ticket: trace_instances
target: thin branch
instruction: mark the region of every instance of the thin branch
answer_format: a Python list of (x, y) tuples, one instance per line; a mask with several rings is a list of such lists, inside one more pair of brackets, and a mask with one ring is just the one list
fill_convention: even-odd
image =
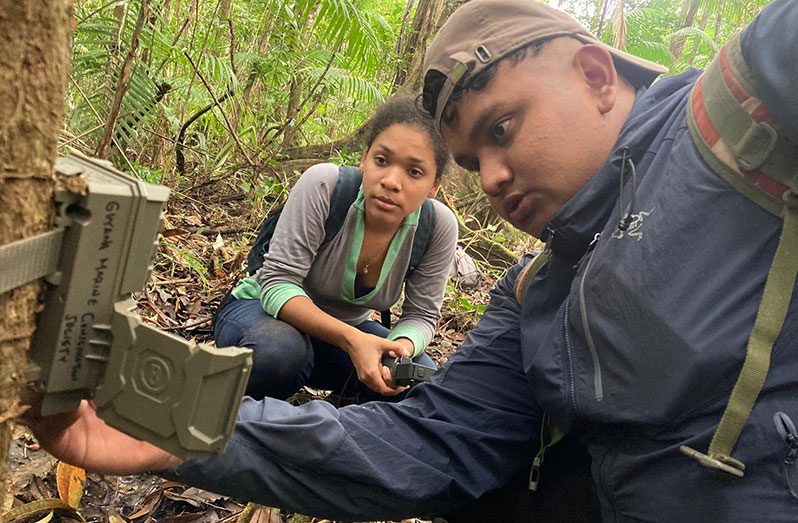
[(201, 109), (191, 117), (182, 125), (177, 137), (174, 141), (176, 145), (175, 148), (176, 164), (178, 171), (181, 175), (185, 175), (185, 157), (183, 154), (183, 149), (187, 147), (184, 143), (185, 134), (189, 126), (192, 124), (203, 115), (219, 104), (230, 98), (235, 93), (231, 90), (228, 90), (222, 97), (207, 105)]
[(129, 88), (131, 79), (130, 72), (139, 43), (139, 39), (147, 12), (148, 0), (142, 0), (138, 18), (133, 33), (129, 49), (122, 65), (117, 86), (114, 97), (106, 122), (104, 133), (97, 147), (95, 154), (101, 158), (107, 158), (108, 154), (108, 148), (112, 141), (115, 126), (123, 99)]
[(213, 92), (210, 86), (189, 55), (185, 50), (184, 54), (192, 65), (197, 76), (203, 84), (221, 113), (231, 135), (245, 159), (250, 166), (255, 167), (256, 165), (248, 155), (243, 145), (233, 129), (233, 127), (224, 109), (219, 105), (220, 103)]
[[(298, 106), (296, 114), (306, 105), (324, 79), (332, 64), (344, 40), (341, 40), (335, 48), (328, 61), (324, 70), (305, 98)], [(278, 128), (270, 140), (264, 145), (263, 149), (267, 150), (285, 130), (297, 118), (289, 118)], [(318, 104), (315, 104), (310, 113), (316, 108)], [(304, 118), (303, 123), (307, 118), (309, 114)]]
[[(103, 122), (102, 118), (94, 106), (89, 98), (85, 93), (78, 83), (77, 83), (70, 74), (69, 78), (72, 83), (77, 89), (79, 93), (95, 116), (98, 122)], [(134, 167), (114, 137), (112, 136), (113, 143), (117, 148), (125, 161), (128, 165), (131, 171), (135, 171)]]
[(190, 20), (188, 17), (187, 17), (175, 35), (173, 39), (169, 48), (167, 55), (155, 71), (152, 76), (153, 78), (157, 78), (162, 70), (168, 62), (172, 56), (172, 52), (176, 47), (178, 41), (182, 35)]
[[(219, 0), (214, 8), (213, 12), (209, 20), (202, 45), (199, 51), (199, 56), (202, 57), (206, 49), (212, 27), (215, 21), (217, 13), (221, 4), (221, 0)], [(180, 112), (181, 121), (184, 117), (189, 104), (190, 96), (194, 83), (194, 75), (192, 75), (188, 85), (184, 102)], [(192, 33), (192, 37), (189, 45), (189, 49), (194, 49), (194, 40), (196, 29), (199, 24), (199, 4), (198, 0), (193, 0), (195, 3), (195, 12), (197, 20), (195, 25), (195, 29)], [(194, 69), (195, 73), (197, 70), (195, 67)]]

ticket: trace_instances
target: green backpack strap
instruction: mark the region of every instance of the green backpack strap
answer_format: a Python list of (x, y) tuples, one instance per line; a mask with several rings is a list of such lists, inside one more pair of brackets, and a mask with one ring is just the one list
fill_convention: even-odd
[(702, 157), (717, 174), (734, 188), (758, 205), (783, 219), (783, 225), (778, 246), (768, 274), (754, 326), (750, 335), (743, 365), (706, 455), (685, 445), (679, 449), (706, 467), (742, 477), (746, 466), (731, 455), (764, 384), (769, 370), (772, 350), (784, 324), (798, 274), (798, 147), (780, 133), (779, 126), (762, 102), (755, 96), (753, 75), (743, 57), (738, 34), (721, 51), (693, 88), (688, 111), (688, 123), (691, 134)]
[(540, 443), (538, 451), (534, 459), (530, 472), (528, 487), (529, 491), (537, 491), (540, 481), (540, 472), (544, 459), (546, 450), (551, 447), (557, 444), (564, 438), (565, 434), (558, 426), (553, 423), (548, 415), (544, 414), (541, 425), (540, 436)]
[(527, 289), (534, 278), (551, 258), (552, 252), (548, 244), (546, 244), (543, 250), (529, 263), (524, 267), (518, 276), (515, 283), (514, 290), (517, 303), (522, 304)]

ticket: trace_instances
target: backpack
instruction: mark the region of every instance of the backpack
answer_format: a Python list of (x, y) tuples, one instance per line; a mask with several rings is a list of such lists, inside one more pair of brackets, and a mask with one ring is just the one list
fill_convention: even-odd
[[(320, 247), (325, 245), (333, 239), (341, 229), (349, 209), (357, 198), (362, 181), (362, 174), (358, 168), (349, 166), (340, 166), (338, 178), (330, 198), (330, 210), (324, 225), (325, 235)], [(422, 205), (418, 224), (413, 242), (409, 265), (405, 275), (406, 281), (421, 262), (427, 250), (434, 231), (435, 223), (435, 212), (431, 199), (426, 199)], [(263, 221), (257, 237), (247, 257), (247, 275), (251, 276), (261, 268), (279, 219), (283, 206), (269, 214)]]

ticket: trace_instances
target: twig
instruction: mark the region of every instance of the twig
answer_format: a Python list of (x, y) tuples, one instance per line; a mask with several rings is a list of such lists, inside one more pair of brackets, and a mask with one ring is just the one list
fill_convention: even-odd
[(150, 283), (154, 286), (162, 286), (173, 285), (183, 283), (191, 283), (195, 280), (189, 277), (187, 278), (173, 279), (169, 280), (157, 281)]
[(232, 227), (213, 229), (215, 228), (191, 227), (185, 228), (185, 230), (190, 233), (200, 233), (205, 236), (214, 235), (218, 234), (223, 235), (237, 234), (245, 232), (248, 232), (252, 230), (250, 227)]
[(127, 54), (123, 62), (113, 101), (106, 122), (104, 133), (97, 147), (95, 154), (101, 158), (107, 158), (108, 148), (112, 141), (115, 126), (123, 99), (127, 92), (131, 81), (130, 72), (136, 53), (139, 43), (139, 39), (147, 13), (148, 4), (148, 0), (142, 0), (138, 18), (136, 22)]
[(188, 52), (184, 51), (184, 54), (192, 65), (196, 74), (203, 84), (213, 100), (215, 105), (218, 106), (226, 124), (229, 132), (236, 143), (240, 151), (251, 167), (256, 167), (256, 165), (247, 154), (242, 143), (234, 131), (231, 123), (224, 109), (219, 105), (220, 103), (213, 92), (210, 86), (191, 58)]
[(145, 293), (148, 305), (152, 308), (155, 313), (163, 320), (174, 325), (178, 325), (178, 322), (168, 316), (156, 305), (154, 300), (150, 292), (145, 288)]
[(162, 330), (169, 331), (184, 329), (189, 329), (197, 327), (211, 322), (214, 316), (209, 316), (204, 318), (200, 318), (194, 321), (185, 323), (186, 324), (172, 326), (162, 327)]

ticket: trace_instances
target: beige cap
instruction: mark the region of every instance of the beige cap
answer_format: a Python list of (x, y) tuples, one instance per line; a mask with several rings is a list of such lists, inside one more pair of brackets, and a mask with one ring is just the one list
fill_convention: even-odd
[(457, 86), (514, 50), (539, 40), (562, 36), (570, 36), (585, 43), (601, 45), (611, 53), (619, 73), (636, 88), (650, 85), (657, 76), (668, 71), (663, 66), (634, 56), (602, 43), (570, 16), (563, 12), (534, 0), (471, 0), (456, 10), (436, 34), (425, 55), (424, 66), (424, 76), (432, 69), (445, 75), (447, 79), (437, 99), (434, 115), (436, 125), (440, 126), (442, 114), (452, 92)]

